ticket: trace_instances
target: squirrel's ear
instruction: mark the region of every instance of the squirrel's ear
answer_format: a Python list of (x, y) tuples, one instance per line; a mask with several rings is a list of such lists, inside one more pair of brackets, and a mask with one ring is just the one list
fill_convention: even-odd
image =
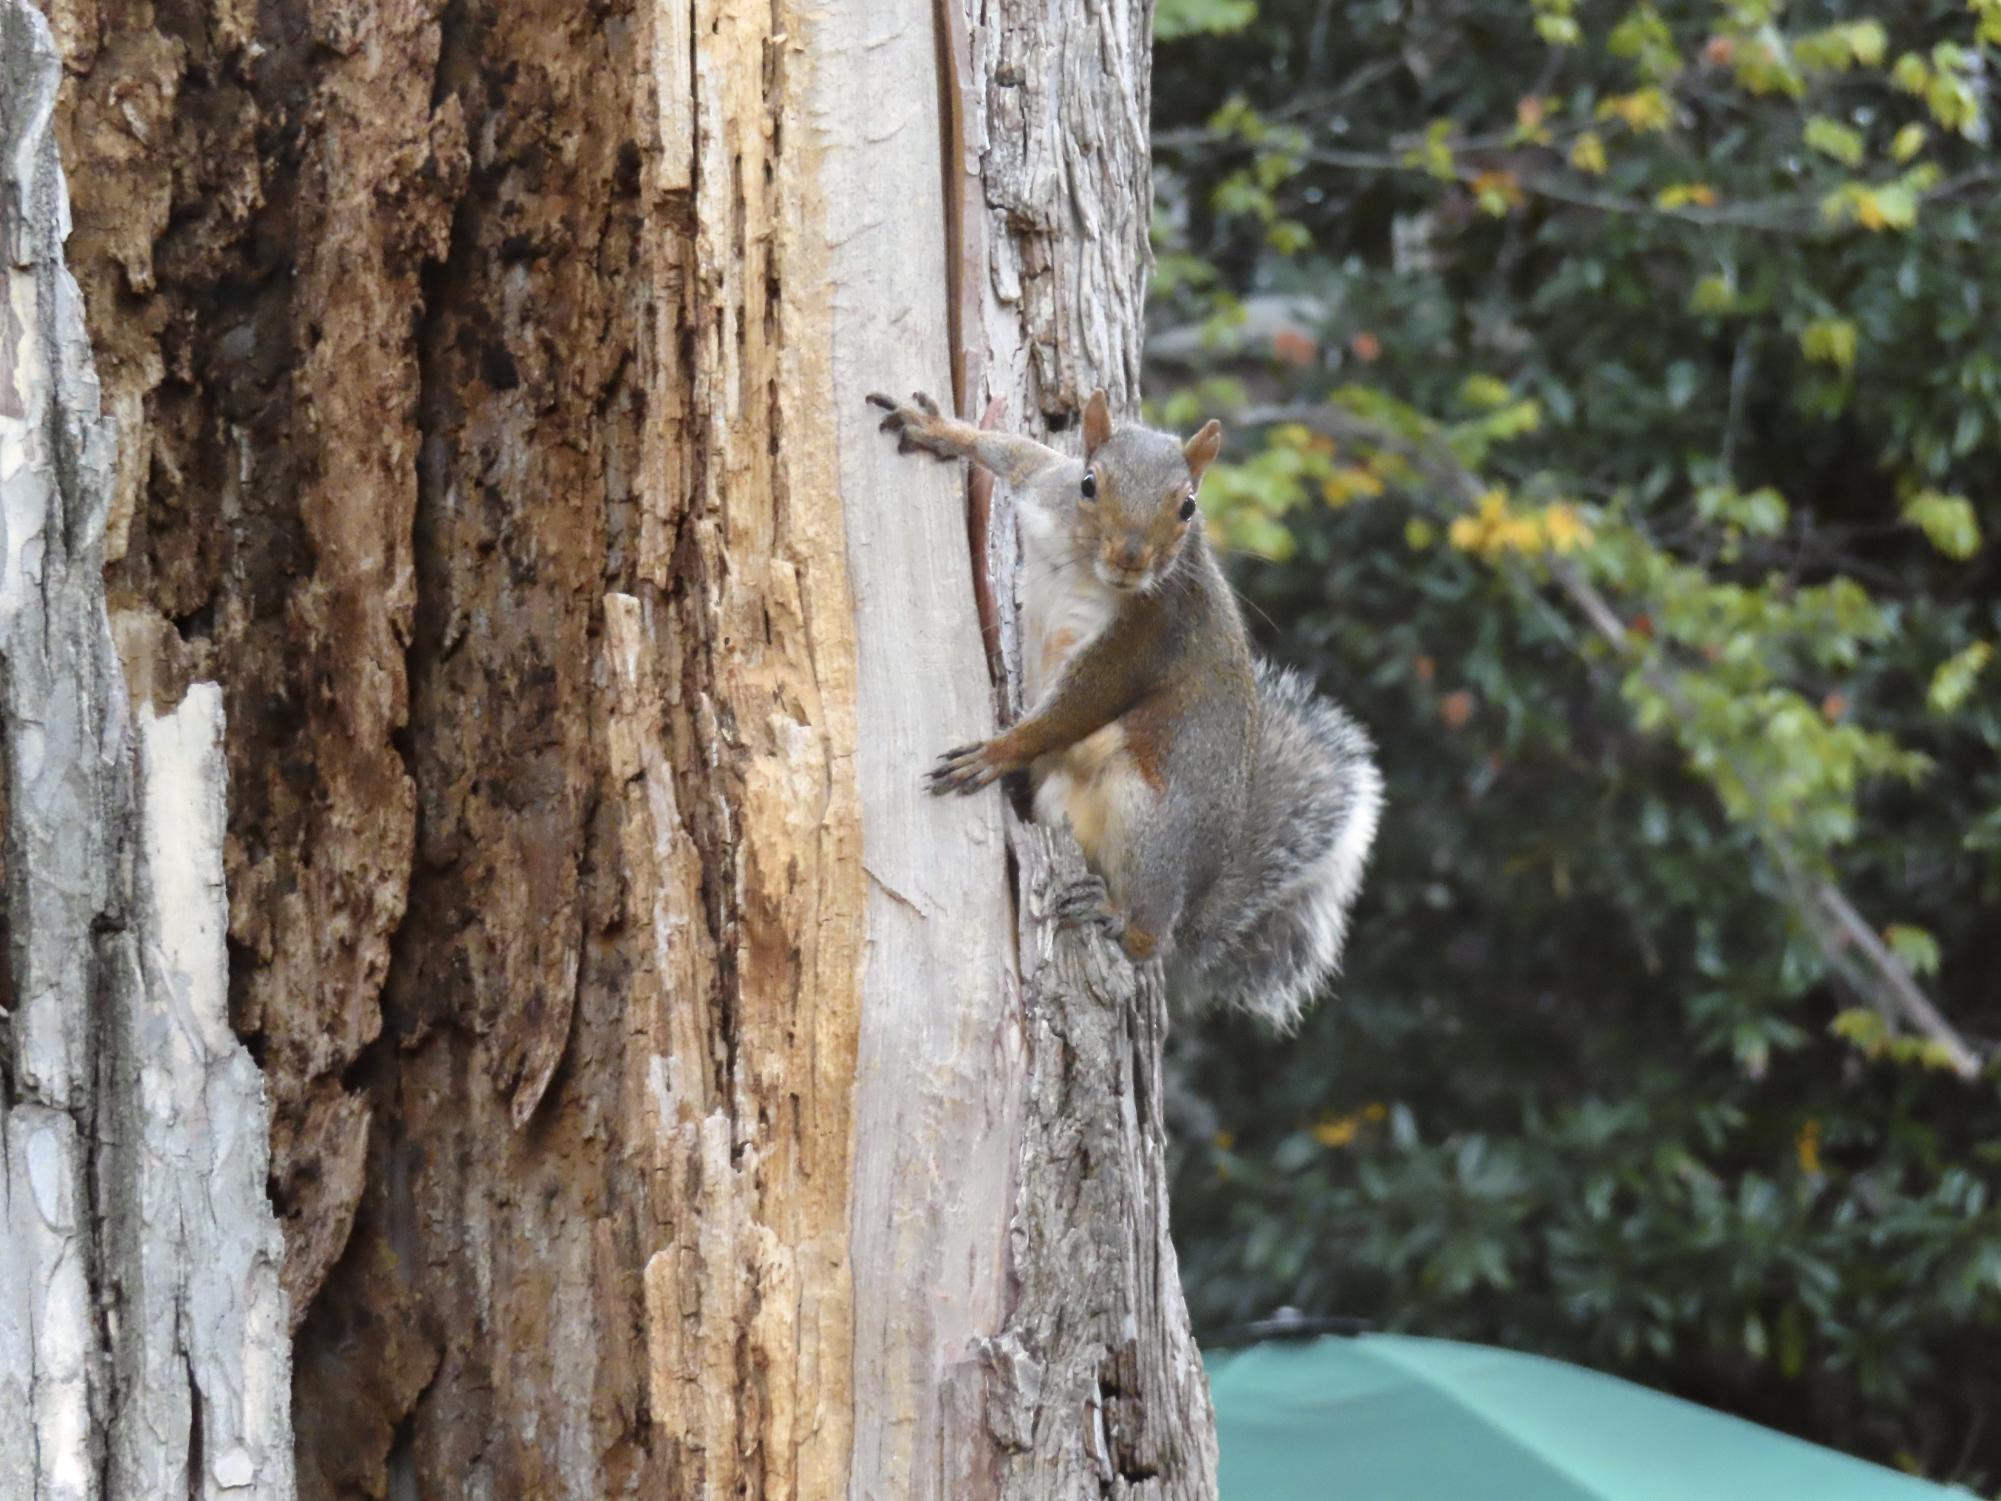
[(1223, 430), (1219, 420), (1211, 419), (1184, 445), (1184, 454), (1194, 482), (1198, 487), (1205, 472), (1219, 454), (1223, 439)]
[(1083, 414), (1083, 426), (1085, 455), (1087, 459), (1111, 437), (1111, 416), (1107, 392), (1101, 387), (1094, 391), (1088, 401)]

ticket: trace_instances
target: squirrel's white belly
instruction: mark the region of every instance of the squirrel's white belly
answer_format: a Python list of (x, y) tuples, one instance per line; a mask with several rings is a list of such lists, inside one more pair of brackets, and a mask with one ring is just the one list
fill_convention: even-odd
[[(1151, 798), (1151, 792), (1128, 753), (1122, 725), (1116, 720), (1064, 750), (1040, 759), (1032, 769), (1035, 816), (1046, 825), (1067, 822), (1091, 865), (1101, 873), (1120, 868), (1116, 850), (1124, 827), (1139, 811), (1134, 804)], [(1029, 532), (1023, 574), (1023, 611), (1026, 652), (1025, 675), (1030, 704), (1040, 703), (1058, 680), (1067, 661), (1108, 626), (1121, 599), (1097, 579), (1089, 560), (1052, 545), (1056, 539)]]
[(1026, 540), (1022, 592), (1025, 645), (1024, 673), (1029, 705), (1040, 703), (1070, 657), (1104, 630), (1118, 609), (1119, 598), (1097, 579), (1089, 560), (1025, 529)]
[[(1031, 771), (1035, 781), (1033, 805), (1037, 821), (1051, 826), (1066, 821), (1092, 868), (1109, 879), (1122, 867), (1121, 855), (1126, 828), (1142, 816), (1155, 794), (1129, 755), (1122, 723), (1115, 721), (1064, 750), (1041, 759)], [(1111, 892), (1116, 900), (1125, 894), (1115, 889)]]

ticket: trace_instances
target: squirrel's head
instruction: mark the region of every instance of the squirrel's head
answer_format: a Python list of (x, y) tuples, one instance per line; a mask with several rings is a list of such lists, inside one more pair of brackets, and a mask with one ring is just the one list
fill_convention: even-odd
[(1186, 442), (1134, 425), (1113, 430), (1107, 393), (1101, 388), (1092, 394), (1083, 416), (1085, 465), (1077, 511), (1080, 541), (1092, 547), (1094, 572), (1101, 583), (1120, 592), (1144, 592), (1165, 577), (1179, 556), (1190, 530), (1200, 524), (1196, 498), (1202, 478), (1222, 444), (1222, 426), (1213, 418)]

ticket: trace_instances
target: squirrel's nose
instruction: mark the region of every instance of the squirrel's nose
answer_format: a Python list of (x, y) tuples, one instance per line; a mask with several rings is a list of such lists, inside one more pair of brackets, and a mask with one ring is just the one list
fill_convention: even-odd
[(1126, 540), (1118, 545), (1114, 554), (1115, 565), (1123, 570), (1130, 571), (1138, 569), (1142, 565), (1144, 558), (1143, 547), (1141, 543), (1131, 540)]

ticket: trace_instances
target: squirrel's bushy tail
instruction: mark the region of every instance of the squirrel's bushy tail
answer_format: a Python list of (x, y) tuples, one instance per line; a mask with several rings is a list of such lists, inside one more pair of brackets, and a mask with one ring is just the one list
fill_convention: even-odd
[(1221, 885), (1234, 886), (1221, 908), (1239, 915), (1229, 931), (1204, 933), (1193, 949), (1181, 990), (1256, 1014), (1283, 1031), (1293, 1027), (1320, 984), (1338, 968), (1350, 909), (1358, 892), (1381, 812), (1383, 787), (1368, 734), (1338, 706), (1318, 696), (1298, 673), (1260, 661), (1255, 668), (1260, 714), (1242, 848), (1228, 861)]

